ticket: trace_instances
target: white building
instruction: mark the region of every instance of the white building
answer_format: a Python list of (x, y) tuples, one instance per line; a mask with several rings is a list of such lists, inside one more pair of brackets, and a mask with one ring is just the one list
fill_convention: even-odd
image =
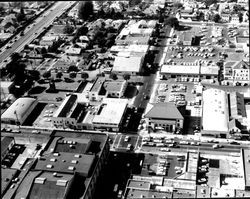
[(228, 130), (229, 115), (228, 110), (228, 101), (227, 94), (225, 91), (217, 89), (211, 88), (204, 91), (203, 92), (203, 107), (202, 122), (203, 130), (212, 131), (220, 131), (227, 132)]
[(1, 123), (3, 124), (22, 125), (29, 115), (33, 110), (36, 106), (38, 102), (37, 101), (37, 100), (33, 98), (23, 97), (24, 98), (19, 98), (4, 112), (1, 116)]

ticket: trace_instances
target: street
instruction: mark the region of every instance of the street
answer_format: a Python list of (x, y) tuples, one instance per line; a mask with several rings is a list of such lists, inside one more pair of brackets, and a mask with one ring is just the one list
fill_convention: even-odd
[(67, 2), (59, 1), (61, 2), (56, 2), (54, 6), (48, 11), (48, 14), (44, 14), (44, 17), (41, 16), (42, 20), (38, 23), (36, 23), (29, 29), (25, 34), (12, 44), (11, 48), (7, 49), (1, 53), (0, 58), (0, 68), (4, 66), (5, 63), (2, 63), (6, 60), (8, 60), (10, 55), (15, 52), (20, 52), (26, 44), (29, 44), (32, 40), (36, 38), (43, 29), (44, 27), (48, 27), (53, 21), (56, 17), (61, 15), (64, 11), (64, 10), (73, 4), (72, 2)]

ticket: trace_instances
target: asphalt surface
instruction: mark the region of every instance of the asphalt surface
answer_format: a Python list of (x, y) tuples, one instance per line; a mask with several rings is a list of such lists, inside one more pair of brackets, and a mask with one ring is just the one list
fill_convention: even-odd
[(34, 25), (30, 24), (30, 29), (24, 32), (24, 36), (21, 37), (11, 45), (11, 48), (7, 49), (6, 49), (1, 53), (0, 58), (0, 66), (1, 68), (4, 64), (4, 60), (8, 59), (12, 53), (16, 52), (20, 52), (26, 44), (30, 43), (32, 40), (36, 38), (43, 29), (45, 27), (49, 26), (57, 16), (59, 16), (65, 11), (63, 10), (69, 7), (69, 6), (73, 4), (73, 2), (65, 1), (59, 1), (61, 2), (56, 2), (54, 6), (51, 8), (38, 19), (39, 23), (34, 22)]

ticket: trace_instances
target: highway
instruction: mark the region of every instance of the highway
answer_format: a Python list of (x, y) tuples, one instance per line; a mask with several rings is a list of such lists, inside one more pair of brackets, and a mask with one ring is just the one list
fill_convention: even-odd
[[(10, 55), (15, 52), (19, 52), (23, 49), (26, 44), (28, 44), (39, 35), (42, 31), (44, 27), (48, 27), (53, 21), (56, 17), (61, 15), (64, 11), (66, 9), (76, 2), (63, 1), (59, 1), (61, 2), (56, 2), (55, 5), (46, 12), (39, 18), (34, 22), (34, 26), (32, 23), (29, 27), (31, 28), (29, 28), (24, 31), (24, 36), (22, 36), (13, 43), (9, 49), (4, 48), (6, 49), (0, 54), (0, 68), (2, 68), (10, 59)], [(8, 45), (10, 44), (5, 44)]]

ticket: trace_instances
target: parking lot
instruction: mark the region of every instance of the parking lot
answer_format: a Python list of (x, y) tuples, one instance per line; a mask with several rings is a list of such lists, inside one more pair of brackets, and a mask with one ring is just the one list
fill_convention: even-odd
[(185, 172), (185, 162), (186, 160), (184, 155), (177, 156), (173, 155), (159, 155), (149, 154), (145, 154), (145, 158), (142, 167), (142, 174), (149, 175), (160, 175), (168, 178), (172, 178), (182, 174)]

